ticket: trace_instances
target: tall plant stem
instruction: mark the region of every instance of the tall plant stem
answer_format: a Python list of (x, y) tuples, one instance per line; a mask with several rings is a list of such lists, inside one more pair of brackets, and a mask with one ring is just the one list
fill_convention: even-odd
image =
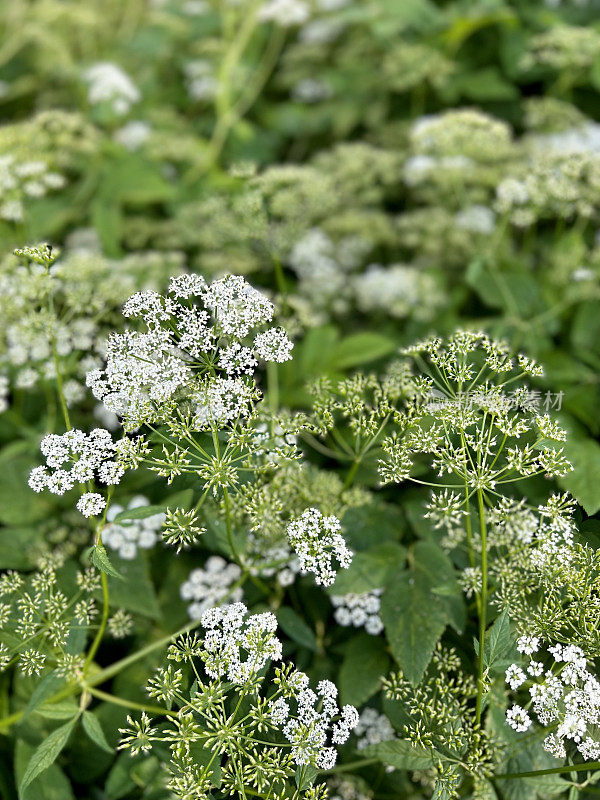
[(484, 684), (483, 677), (485, 633), (486, 627), (487, 595), (487, 533), (485, 515), (485, 510), (482, 490), (478, 488), (477, 495), (482, 553), (481, 557), (482, 583), (480, 597), (479, 620), (479, 648), (477, 668), (476, 722), (479, 726), (481, 722), (483, 691)]
[(223, 494), (225, 509), (225, 517), (228, 542), (235, 561), (241, 565), (241, 560), (234, 543), (231, 521), (231, 504), (229, 494), (226, 486), (223, 490)]

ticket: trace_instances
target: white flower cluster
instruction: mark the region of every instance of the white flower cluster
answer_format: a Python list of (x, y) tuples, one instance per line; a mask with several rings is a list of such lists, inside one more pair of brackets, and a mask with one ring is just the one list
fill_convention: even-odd
[(347, 569), (351, 564), (353, 553), (348, 548), (344, 539), (340, 532), (341, 528), (340, 521), (333, 515), (325, 517), (317, 508), (309, 508), (298, 518), (290, 522), (287, 528), (287, 534), (289, 541), (297, 556), (303, 573), (310, 572), (315, 575), (315, 581), (318, 585), (329, 586), (334, 582), (337, 572), (333, 565), (333, 558), (337, 559), (342, 568)]
[(216, 679), (225, 677), (235, 685), (243, 685), (255, 678), (268, 661), (280, 661), (282, 653), (282, 644), (274, 634), (277, 628), (277, 618), (270, 612), (248, 616), (248, 610), (242, 602), (236, 602), (231, 605), (207, 609), (202, 615), (201, 622), (206, 631), (203, 648), (200, 652), (207, 674)]
[[(87, 434), (78, 429), (73, 429), (61, 435), (49, 434), (43, 438), (40, 447), (42, 453), (46, 458), (46, 465), (36, 467), (30, 472), (29, 485), (37, 493), (46, 489), (54, 494), (61, 495), (78, 485), (97, 479), (105, 485), (114, 485), (119, 483), (126, 469), (120, 459), (122, 452), (121, 442), (114, 444), (111, 435), (106, 429), (98, 428)], [(88, 492), (81, 499), (78, 508), (86, 517), (97, 513), (106, 505), (100, 495)], [(98, 499), (102, 499), (102, 505)]]
[(307, 21), (310, 15), (310, 6), (303, 0), (267, 0), (260, 8), (258, 14), (259, 21), (272, 21), (283, 27), (288, 27), (300, 25)]
[(183, 600), (192, 601), (188, 607), (189, 616), (193, 619), (200, 619), (207, 610), (225, 603), (227, 597), (231, 603), (238, 603), (244, 594), (241, 587), (232, 588), (233, 584), (241, 577), (241, 568), (236, 564), (227, 562), (221, 556), (213, 555), (207, 559), (204, 567), (195, 569), (190, 573), (188, 580), (183, 583), (180, 589), (180, 595)]
[(129, 560), (134, 559), (138, 548), (149, 549), (153, 547), (157, 540), (157, 533), (161, 528), (165, 519), (165, 514), (160, 512), (143, 518), (124, 520), (120, 522), (114, 522), (115, 517), (124, 511), (144, 507), (149, 505), (148, 499), (142, 496), (134, 496), (125, 508), (118, 504), (112, 504), (107, 511), (107, 523), (102, 532), (102, 539), (104, 545), (117, 551), (121, 558)]
[(186, 63), (183, 68), (186, 86), (190, 98), (195, 101), (202, 101), (211, 100), (216, 94), (218, 87), (218, 80), (215, 74), (214, 66), (208, 59), (196, 59)]
[(97, 105), (103, 103), (109, 103), (114, 113), (120, 116), (127, 114), (132, 106), (141, 100), (141, 95), (139, 90), (128, 75), (124, 72), (120, 66), (110, 62), (99, 62), (86, 69), (83, 77), (88, 86), (88, 102), (92, 105)]
[(44, 160), (35, 160), (25, 161), (19, 160), (12, 154), (8, 153), (0, 155), (0, 218), (10, 222), (22, 222), (24, 215), (23, 199), (28, 198), (37, 198), (44, 197), (48, 191), (62, 188), (66, 182), (64, 176), (52, 170)]
[[(110, 410), (120, 415), (127, 429), (135, 429), (145, 422), (161, 421), (163, 409), (170, 415), (175, 397), (185, 399), (193, 408), (192, 424), (197, 431), (248, 417), (256, 395), (256, 386), (251, 376), (259, 360), (283, 362), (291, 358), (292, 344), (282, 330), (275, 328), (256, 332), (253, 341), (247, 341), (251, 331), (270, 321), (275, 313), (273, 304), (239, 276), (227, 276), (208, 285), (198, 275), (182, 275), (171, 280), (168, 297), (151, 291), (134, 294), (125, 305), (123, 311), (125, 317), (142, 317), (148, 331), (113, 334), (107, 342), (106, 370), (91, 370), (86, 379), (94, 394)], [(191, 297), (199, 298), (201, 306), (192, 304)]]
[(403, 264), (392, 264), (383, 266), (379, 264), (371, 264), (363, 274), (354, 277), (353, 282), (358, 308), (365, 313), (376, 311), (385, 311), (395, 317), (402, 318), (413, 312), (418, 316), (430, 315), (435, 307), (441, 300), (436, 283), (433, 277), (417, 267)]
[(311, 228), (298, 239), (291, 250), (288, 258), (289, 264), (298, 277), (298, 290), (301, 295), (307, 298), (314, 310), (329, 308), (336, 313), (346, 313), (352, 299), (353, 285), (349, 274), (360, 266), (374, 245), (366, 238), (357, 235), (344, 237), (337, 244), (321, 228)]
[(116, 131), (113, 138), (120, 144), (127, 149), (133, 151), (138, 150), (148, 139), (153, 131), (150, 124), (142, 120), (133, 120)]
[[(359, 715), (355, 707), (347, 704), (340, 710), (337, 703), (338, 688), (330, 681), (324, 679), (317, 684), (316, 692), (309, 688), (309, 678), (303, 673), (297, 671), (282, 689), (286, 700), (282, 697), (270, 703), (270, 715), (272, 720), (282, 727), (283, 734), (292, 746), (292, 756), (297, 766), (312, 764), (321, 769), (330, 769), (335, 765), (337, 755), (335, 747), (327, 745), (329, 736), (332, 745), (340, 745), (345, 743), (358, 723)], [(292, 714), (290, 706), (286, 699), (296, 704), (296, 713)]]
[(350, 593), (342, 595), (331, 595), (331, 601), (334, 608), (334, 619), (342, 626), (364, 627), (367, 633), (377, 636), (383, 629), (383, 624), (379, 614), (382, 589), (375, 589), (364, 593)]
[[(585, 760), (598, 760), (600, 756), (600, 737), (597, 730), (600, 720), (600, 683), (588, 669), (587, 661), (582, 650), (578, 646), (557, 644), (546, 648), (555, 661), (551, 668), (547, 669), (537, 654), (539, 650), (539, 638), (524, 636), (518, 640), (517, 649), (531, 658), (525, 670), (513, 663), (507, 670), (506, 679), (511, 689), (527, 688), (530, 697), (531, 709), (542, 726), (551, 726), (554, 730), (544, 739), (544, 749), (557, 758), (564, 758), (566, 754), (566, 741), (572, 742)], [(532, 720), (525, 708), (514, 704), (506, 713), (507, 723), (517, 732), (524, 732), (531, 726)]]
[(387, 716), (378, 712), (374, 708), (367, 707), (361, 713), (357, 724), (354, 730), (355, 735), (358, 737), (357, 746), (358, 751), (364, 749), (368, 746), (391, 740), (395, 738), (395, 732)]
[(77, 502), (76, 507), (81, 514), (87, 518), (100, 515), (106, 506), (106, 500), (102, 495), (96, 492), (86, 492), (81, 496)]

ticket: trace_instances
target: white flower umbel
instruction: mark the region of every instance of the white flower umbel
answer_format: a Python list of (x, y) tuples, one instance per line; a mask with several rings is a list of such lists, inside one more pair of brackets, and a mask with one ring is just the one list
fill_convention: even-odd
[(375, 589), (364, 593), (350, 593), (342, 595), (331, 595), (331, 601), (334, 609), (334, 619), (342, 626), (364, 627), (367, 633), (377, 636), (383, 629), (383, 623), (379, 615), (380, 605), (380, 599), (383, 589)]
[[(565, 758), (567, 743), (571, 742), (585, 761), (596, 761), (600, 756), (600, 682), (588, 669), (588, 663), (581, 648), (574, 645), (556, 644), (547, 648), (547, 652), (555, 661), (549, 668), (544, 663), (544, 655), (537, 652), (540, 646), (537, 637), (524, 637), (519, 638), (518, 650), (531, 656), (526, 671), (514, 663), (506, 672), (507, 682), (513, 690), (520, 689), (528, 693), (530, 710), (540, 724), (552, 730), (544, 741), (544, 749), (557, 758)], [(519, 732), (527, 730), (532, 724), (532, 719), (522, 707), (515, 705), (507, 711), (506, 719), (509, 725)], [(531, 657), (532, 652), (536, 652), (535, 658)]]
[(159, 513), (140, 518), (114, 522), (115, 517), (123, 512), (144, 507), (149, 505), (149, 501), (144, 496), (135, 496), (129, 503), (126, 508), (118, 504), (112, 504), (107, 512), (107, 524), (104, 528), (102, 534), (103, 543), (108, 547), (117, 551), (120, 557), (129, 560), (135, 558), (138, 549), (151, 549), (157, 541), (157, 534), (165, 521), (165, 513)]
[(395, 738), (395, 732), (389, 720), (385, 715), (378, 712), (374, 708), (366, 707), (360, 714), (359, 720), (353, 732), (358, 736), (357, 749), (361, 750), (371, 745), (377, 744), (385, 741), (389, 741)]
[(168, 659), (190, 665), (192, 669), (160, 668), (148, 684), (147, 693), (178, 708), (158, 727), (143, 713), (141, 722), (128, 719), (128, 727), (122, 729), (121, 749), (130, 749), (132, 755), (149, 751), (155, 742), (167, 743), (170, 755), (168, 787), (175, 797), (208, 800), (211, 795), (210, 767), (197, 761), (197, 753), (212, 752), (220, 765), (220, 791), (227, 797), (244, 797), (259, 793), (277, 798), (288, 797), (289, 782), (299, 775), (301, 786), (293, 795), (300, 800), (316, 800), (325, 796), (311, 789), (314, 777), (310, 768), (329, 769), (335, 765), (337, 746), (345, 743), (358, 722), (358, 712), (351, 706), (338, 707), (337, 688), (329, 681), (322, 681), (312, 690), (307, 676), (289, 663), (269, 674), (270, 664), (281, 660), (282, 645), (276, 635), (276, 618), (271, 612), (250, 615), (242, 602), (210, 609), (203, 613), (204, 640), (197, 634), (184, 634), (169, 648)]
[[(73, 429), (63, 434), (48, 434), (42, 440), (40, 448), (46, 459), (46, 465), (36, 467), (31, 471), (28, 483), (31, 488), (38, 493), (46, 489), (54, 494), (61, 495), (78, 485), (97, 480), (108, 486), (118, 484), (126, 470), (121, 460), (120, 443), (115, 445), (109, 432), (104, 429), (95, 429), (88, 434), (78, 429)], [(100, 494), (87, 492), (81, 498), (76, 507), (87, 517), (101, 513), (106, 503)]]
[(87, 69), (84, 73), (84, 79), (88, 86), (88, 102), (92, 105), (97, 105), (103, 103), (109, 103), (114, 113), (120, 116), (128, 113), (132, 105), (137, 103), (142, 99), (139, 90), (128, 75), (118, 65), (108, 62), (98, 62)]
[(334, 557), (339, 563), (341, 568), (347, 569), (351, 564), (353, 553), (348, 548), (344, 539), (340, 532), (341, 528), (340, 521), (333, 515), (325, 517), (317, 508), (309, 508), (298, 518), (291, 521), (287, 528), (288, 539), (298, 558), (302, 572), (312, 572), (315, 576), (315, 581), (318, 585), (329, 586), (334, 582), (337, 572), (333, 562)]
[(244, 593), (240, 586), (234, 587), (235, 582), (241, 578), (241, 568), (236, 564), (226, 562), (221, 556), (213, 555), (207, 559), (204, 568), (193, 569), (187, 580), (181, 585), (180, 592), (181, 598), (186, 601), (192, 601), (188, 607), (189, 616), (193, 619), (200, 619), (205, 611), (226, 602), (226, 597), (232, 604), (240, 601)]
[(225, 678), (235, 684), (244, 684), (255, 678), (268, 661), (280, 661), (282, 652), (282, 644), (274, 634), (277, 628), (277, 620), (271, 612), (246, 617), (247, 609), (243, 603), (236, 602), (230, 605), (207, 609), (202, 615), (201, 622), (206, 631), (203, 649), (200, 654), (207, 673), (213, 678)]
[(227, 276), (208, 285), (199, 276), (183, 275), (172, 279), (167, 296), (151, 291), (134, 294), (125, 305), (123, 311), (126, 318), (140, 317), (147, 330), (112, 335), (106, 345), (106, 365), (104, 370), (93, 370), (88, 374), (87, 381), (95, 396), (121, 417), (126, 428), (132, 430), (145, 423), (161, 422), (172, 417), (176, 407), (192, 408), (192, 424), (197, 431), (248, 417), (253, 403), (258, 395), (253, 373), (259, 361), (281, 362), (289, 360), (292, 344), (280, 328), (262, 329), (273, 317), (274, 307), (270, 300), (252, 287), (241, 276)]
[(283, 27), (289, 27), (302, 24), (307, 21), (310, 15), (310, 5), (302, 0), (266, 0), (259, 10), (258, 17), (261, 21), (272, 21)]

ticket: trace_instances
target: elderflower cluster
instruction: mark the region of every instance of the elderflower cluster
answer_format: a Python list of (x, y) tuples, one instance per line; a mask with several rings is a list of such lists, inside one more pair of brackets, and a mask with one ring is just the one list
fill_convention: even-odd
[[(527, 691), (529, 698), (528, 707), (539, 723), (551, 730), (544, 742), (544, 749), (557, 758), (565, 758), (567, 743), (572, 743), (585, 761), (597, 761), (600, 757), (600, 737), (597, 730), (600, 720), (600, 683), (588, 668), (588, 663), (581, 648), (574, 645), (555, 644), (548, 647), (547, 652), (554, 659), (549, 668), (540, 650), (540, 640), (536, 637), (523, 636), (518, 640), (517, 649), (523, 654), (530, 657), (525, 669), (514, 663), (506, 670), (506, 680), (512, 690)], [(515, 704), (505, 712), (507, 723), (518, 732), (524, 732), (532, 726), (532, 717), (525, 708)]]
[(165, 513), (159, 512), (146, 516), (118, 521), (114, 519), (119, 515), (135, 509), (142, 509), (150, 504), (148, 499), (142, 496), (136, 496), (131, 499), (126, 508), (119, 504), (111, 504), (107, 512), (106, 519), (108, 524), (103, 528), (102, 535), (103, 544), (108, 547), (117, 551), (121, 558), (129, 560), (134, 559), (138, 549), (149, 549), (154, 546), (158, 538), (157, 533), (161, 528), (165, 519)]
[[(238, 276), (227, 276), (208, 285), (198, 275), (184, 275), (172, 279), (167, 297), (151, 291), (134, 294), (124, 306), (123, 313), (126, 318), (141, 317), (146, 327), (146, 332), (129, 331), (111, 336), (106, 344), (106, 368), (88, 373), (87, 381), (94, 394), (110, 410), (122, 417), (125, 428), (134, 429), (145, 423), (158, 422), (172, 415), (177, 400), (185, 398), (189, 409), (191, 430), (202, 431), (216, 424), (221, 426), (249, 417), (258, 393), (252, 375), (259, 361), (287, 361), (292, 347), (284, 332), (275, 328), (255, 332), (253, 341), (247, 341), (251, 331), (270, 321), (274, 313), (273, 303)], [(196, 297), (200, 304), (191, 301)]]
[(300, 568), (303, 573), (310, 572), (314, 574), (317, 585), (329, 586), (334, 582), (337, 572), (333, 562), (334, 558), (338, 561), (341, 568), (347, 569), (351, 564), (353, 553), (348, 548), (341, 532), (341, 522), (334, 516), (324, 516), (317, 508), (309, 508), (298, 518), (291, 521), (287, 527), (287, 535), (291, 546), (298, 557)]
[(236, 564), (227, 562), (221, 556), (212, 555), (207, 560), (203, 568), (197, 568), (192, 571), (187, 580), (180, 586), (180, 596), (185, 601), (192, 601), (188, 607), (188, 613), (192, 619), (202, 619), (205, 611), (226, 602), (237, 603), (242, 599), (243, 593), (241, 586), (234, 586), (241, 576), (241, 568)]
[(102, 365), (103, 340), (113, 328), (121, 305), (136, 288), (162, 288), (169, 275), (182, 268), (182, 254), (173, 252), (158, 253), (152, 252), (131, 254), (119, 260), (110, 260), (99, 254), (97, 236), (87, 237), (88, 232), (84, 228), (68, 238), (65, 254), (45, 244), (23, 247), (3, 259), (0, 271), (0, 369), (9, 376), (12, 387), (29, 390), (40, 383), (56, 381), (57, 369), (62, 379), (63, 394), (69, 408), (86, 396), (85, 373)]
[[(126, 439), (114, 444), (110, 432), (105, 429), (98, 428), (87, 434), (78, 429), (73, 429), (61, 435), (49, 434), (43, 438), (40, 447), (42, 453), (46, 458), (46, 465), (36, 467), (30, 472), (29, 485), (37, 494), (45, 489), (60, 496), (74, 487), (96, 479), (107, 486), (118, 484), (126, 470), (123, 461)], [(106, 504), (102, 496), (93, 492), (88, 492), (81, 496), (78, 507), (86, 517), (100, 512)]]
[(383, 623), (379, 614), (382, 589), (376, 589), (363, 593), (349, 593), (342, 595), (332, 595), (330, 599), (334, 608), (334, 619), (342, 626), (364, 627), (367, 633), (374, 635), (380, 634), (383, 629)]

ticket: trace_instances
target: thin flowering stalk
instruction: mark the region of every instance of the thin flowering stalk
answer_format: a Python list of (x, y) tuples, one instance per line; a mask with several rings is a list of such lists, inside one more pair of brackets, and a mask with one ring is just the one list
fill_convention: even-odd
[(487, 604), (487, 531), (485, 517), (485, 511), (482, 490), (478, 489), (477, 493), (482, 553), (481, 558), (482, 578), (482, 582), (479, 605), (479, 648), (477, 670), (477, 683), (478, 685), (476, 703), (476, 721), (479, 726), (481, 721), (482, 701), (484, 685), (483, 678), (484, 647), (485, 639)]
[(128, 700), (111, 694), (95, 688), (86, 684), (81, 684), (84, 691), (103, 701), (129, 709), (145, 711), (152, 714), (160, 714), (170, 716), (177, 716), (177, 712), (156, 705), (148, 704), (144, 704)]
[(494, 777), (500, 779), (514, 779), (543, 776), (544, 775), (586, 772), (594, 772), (600, 770), (600, 761), (594, 762), (584, 762), (576, 764), (562, 766), (520, 773), (509, 773), (499, 774)]
[[(102, 570), (100, 575), (101, 581), (103, 601), (103, 610), (100, 625), (85, 661), (85, 668), (89, 667), (100, 645), (106, 629), (109, 615), (109, 592), (108, 581), (106, 573)], [(106, 523), (106, 517), (114, 486), (110, 486), (108, 492), (107, 502), (103, 512), (103, 516), (98, 525), (97, 532), (96, 546), (102, 547), (102, 530)]]
[[(65, 424), (67, 430), (71, 430), (71, 422), (65, 397), (59, 359), (56, 344), (56, 339), (53, 322), (55, 319), (54, 294), (51, 287), (48, 293), (48, 307), (51, 323), (53, 326), (52, 334), (50, 337), (50, 343), (55, 373), (56, 388)], [(46, 272), (50, 278), (50, 264), (46, 264)]]

